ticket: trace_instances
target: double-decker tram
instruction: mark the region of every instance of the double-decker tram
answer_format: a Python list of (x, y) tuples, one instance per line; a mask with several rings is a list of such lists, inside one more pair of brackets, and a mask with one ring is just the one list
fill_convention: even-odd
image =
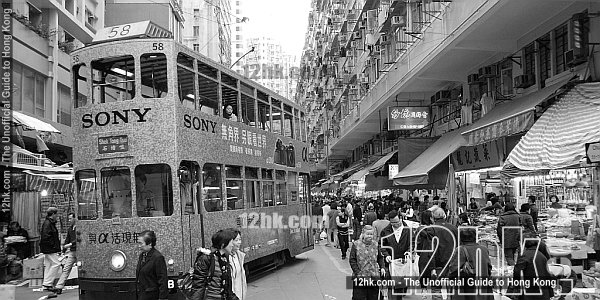
[(176, 286), (176, 278), (191, 267), (198, 247), (211, 247), (210, 237), (218, 230), (233, 227), (241, 229), (247, 269), (251, 272), (268, 263), (279, 262), (314, 248), (310, 227), (275, 228), (267, 216), (280, 215), (284, 221), (290, 216), (310, 216), (309, 177), (311, 166), (308, 162), (304, 114), (301, 107), (252, 81), (174, 41), (169, 33), (148, 21), (111, 27), (99, 32), (92, 44), (72, 53), (74, 120), (74, 162), (79, 221), (77, 226), (80, 299), (135, 299), (135, 279), (138, 256), (137, 237), (143, 230), (154, 230), (157, 236), (157, 248), (166, 258), (169, 278), (170, 299), (180, 299)]

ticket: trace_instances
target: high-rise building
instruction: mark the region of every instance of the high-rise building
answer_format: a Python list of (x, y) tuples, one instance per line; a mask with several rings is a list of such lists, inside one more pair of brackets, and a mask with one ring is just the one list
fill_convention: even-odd
[(183, 11), (185, 11), (185, 24), (183, 34), (183, 43), (190, 48), (224, 65), (229, 66), (231, 62), (231, 26), (232, 19), (231, 6), (229, 0), (189, 0), (183, 2)]
[(231, 0), (231, 10), (232, 16), (236, 18), (233, 21), (231, 33), (231, 57), (232, 63), (236, 63), (232, 67), (233, 70), (239, 73), (242, 73), (244, 62), (244, 60), (239, 60), (251, 49), (246, 47), (245, 40), (245, 35), (244, 31), (245, 23), (247, 19), (243, 15), (244, 11), (243, 7), (244, 1), (242, 0)]
[(244, 64), (240, 66), (242, 74), (289, 99), (293, 99), (296, 87), (297, 61), (295, 56), (285, 53), (280, 43), (272, 38), (266, 37), (260, 37), (258, 38), (250, 38), (246, 39), (246, 44), (248, 49), (254, 47), (254, 51), (248, 54), (244, 59)]
[[(71, 62), (69, 53), (87, 43), (91, 42), (96, 32), (104, 27), (105, 1), (83, 0), (49, 1), (35, 0), (16, 0), (12, 2), (11, 26), (12, 32), (12, 74), (13, 78), (12, 101), (13, 111), (26, 115), (25, 119), (34, 122), (44, 122), (56, 128), (60, 133), (46, 134), (37, 133), (33, 130), (23, 130), (32, 128), (31, 124), (17, 124), (19, 134), (13, 136), (12, 142), (33, 152), (38, 152), (36, 139), (42, 138), (49, 149), (44, 152), (52, 161), (62, 164), (71, 161), (73, 141), (71, 122), (72, 105), (70, 92), (71, 86), (70, 66)], [(11, 4), (3, 2), (3, 7), (6, 8)]]

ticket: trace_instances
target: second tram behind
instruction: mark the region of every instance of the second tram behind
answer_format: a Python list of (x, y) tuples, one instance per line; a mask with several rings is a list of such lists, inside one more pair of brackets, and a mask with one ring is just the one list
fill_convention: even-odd
[[(210, 237), (216, 230), (232, 227), (241, 228), (247, 270), (272, 262), (282, 263), (286, 258), (313, 249), (311, 228), (270, 228), (261, 215), (282, 215), (285, 221), (290, 215), (311, 216), (309, 178), (311, 165), (308, 161), (304, 114), (301, 107), (225, 67), (206, 58), (169, 38), (169, 33), (149, 22), (109, 27), (98, 35), (106, 40), (72, 52), (74, 119), (74, 162), (79, 221), (77, 226), (80, 299), (135, 299), (135, 275), (138, 256), (137, 237), (143, 230), (154, 230), (157, 235), (157, 249), (166, 257), (169, 277), (170, 299), (180, 299), (176, 286), (176, 278), (191, 267), (198, 247), (211, 247)], [(148, 33), (165, 38), (148, 37)]]

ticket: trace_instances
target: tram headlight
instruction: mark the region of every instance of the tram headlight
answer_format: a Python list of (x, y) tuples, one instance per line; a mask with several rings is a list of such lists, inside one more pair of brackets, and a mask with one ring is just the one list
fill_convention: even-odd
[(122, 271), (125, 267), (127, 263), (127, 259), (125, 253), (119, 250), (115, 250), (111, 256), (110, 262), (110, 266), (113, 271)]

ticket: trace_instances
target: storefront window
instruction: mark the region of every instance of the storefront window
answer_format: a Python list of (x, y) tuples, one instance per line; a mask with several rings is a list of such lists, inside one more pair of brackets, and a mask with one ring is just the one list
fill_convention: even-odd
[(173, 212), (173, 202), (172, 189), (171, 170), (168, 164), (150, 164), (146, 165), (140, 165), (135, 168), (136, 190), (136, 201), (137, 213), (139, 217), (149, 217), (170, 216)]
[(124, 218), (130, 218), (132, 215), (132, 199), (131, 184), (130, 171), (129, 167), (120, 166), (101, 169), (101, 176), (102, 188), (101, 192), (103, 208), (103, 219), (109, 219), (117, 217)]
[(223, 210), (222, 194), (221, 181), (221, 165), (208, 163), (204, 165), (202, 173), (202, 196), (204, 203), (205, 210), (208, 212), (219, 211)]
[(97, 219), (98, 215), (97, 210), (96, 183), (96, 177), (95, 170), (90, 169), (88, 170), (81, 170), (76, 172), (75, 177), (77, 189), (77, 195), (78, 219), (83, 220), (92, 220)]

